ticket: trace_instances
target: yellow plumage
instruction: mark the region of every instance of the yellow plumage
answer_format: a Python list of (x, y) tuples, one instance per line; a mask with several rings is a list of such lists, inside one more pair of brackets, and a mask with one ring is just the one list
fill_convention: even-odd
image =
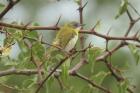
[[(78, 31), (79, 33), (81, 26), (79, 23), (75, 22), (70, 22), (72, 23), (65, 24), (64, 26), (60, 27), (60, 29), (57, 34), (56, 37), (53, 42), (51, 47), (49, 49), (47, 53), (49, 54), (47, 54), (48, 58), (54, 59), (53, 58), (57, 59), (59, 57), (57, 56), (63, 55), (63, 56), (67, 53), (72, 49), (73, 49), (78, 39), (78, 33), (79, 35)], [(53, 47), (56, 46), (58, 47)]]
[(80, 30), (80, 25), (75, 25), (79, 23), (73, 23), (75, 22), (68, 24), (66, 24), (60, 28), (60, 29), (57, 34), (55, 39), (54, 40), (52, 44), (53, 45), (57, 46), (63, 49), (67, 52), (69, 52), (75, 45), (78, 39), (78, 33)]

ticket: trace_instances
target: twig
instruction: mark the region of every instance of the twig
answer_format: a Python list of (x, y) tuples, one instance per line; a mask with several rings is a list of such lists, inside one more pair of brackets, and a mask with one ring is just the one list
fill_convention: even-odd
[[(0, 77), (10, 75), (14, 75), (12, 74), (19, 75), (25, 75), (29, 76), (30, 75), (37, 74), (39, 72), (35, 69), (21, 69), (12, 68), (2, 71), (0, 71)], [(43, 70), (41, 70), (42, 72), (43, 74)]]
[(87, 62), (85, 59), (81, 59), (81, 61), (74, 66), (69, 72), (71, 74), (75, 74), (76, 72), (77, 71), (83, 66), (88, 63)]
[[(45, 26), (25, 26), (21, 25), (9, 24), (1, 22), (0, 21), (0, 26), (14, 28), (22, 30), (58, 30), (59, 28), (60, 27), (52, 26), (47, 26), (49, 27)], [(95, 31), (87, 30), (82, 30), (78, 33), (86, 34), (95, 35), (102, 38), (109, 40), (133, 40), (138, 41), (138, 38), (136, 37), (130, 36), (132, 37), (120, 37), (110, 36), (99, 33)], [(4, 33), (4, 31), (0, 31), (3, 33)]]
[(76, 73), (72, 76), (75, 76), (85, 81), (86, 81), (94, 87), (99, 89), (100, 90), (101, 90), (106, 93), (113, 93), (111, 91), (107, 89), (96, 84), (92, 81), (86, 77), (78, 73)]
[(42, 26), (28, 26), (20, 25), (10, 24), (2, 22), (0, 22), (0, 26), (8, 27), (13, 28), (19, 29), (22, 30), (58, 30), (59, 28), (55, 26), (50, 26), (46, 27)]
[(140, 14), (134, 7), (130, 2), (129, 5), (135, 12), (139, 17), (140, 15)]
[[(78, 8), (79, 12), (79, 19), (80, 17), (79, 21), (80, 19), (80, 24), (83, 24), (83, 10), (87, 4), (89, 2), (86, 2), (83, 6), (82, 3), (83, 3), (82, 0), (80, 0), (79, 3), (79, 10)], [(80, 35), (80, 39), (81, 49), (85, 48), (84, 47), (84, 36), (82, 35)], [(83, 51), (82, 56), (82, 60), (81, 58), (82, 61), (81, 62), (85, 63), (86, 61), (85, 53)], [(83, 27), (83, 25), (81, 28), (82, 31)]]
[(49, 78), (56, 70), (57, 69), (69, 58), (76, 54), (78, 52), (84, 52), (88, 49), (86, 47), (85, 49), (77, 50), (79, 51), (74, 51), (67, 56), (58, 63), (51, 71), (42, 82), (38, 88), (37, 89), (35, 93), (38, 93), (39, 92), (41, 88), (44, 84)]
[(60, 89), (63, 90), (63, 84), (58, 76), (55, 76), (56, 80), (57, 80), (59, 85), (60, 85)]
[(115, 77), (118, 82), (119, 80), (119, 82), (124, 80), (125, 79), (121, 76), (117, 75), (117, 74), (110, 63), (106, 60), (104, 62), (107, 67), (111, 73), (113, 77), (114, 76)]
[[(122, 40), (121, 43), (120, 43), (113, 49), (109, 52), (108, 51), (106, 52), (102, 55), (96, 58), (96, 61), (105, 61), (105, 60), (109, 55), (110, 57), (110, 53), (112, 56), (113, 53), (125, 45), (126, 45), (126, 44), (125, 40)], [(130, 13), (129, 12), (128, 10), (127, 13), (127, 14), (130, 20), (130, 23), (128, 28), (124, 36), (125, 37), (127, 37), (130, 32), (136, 23), (138, 22), (137, 19), (135, 20), (132, 18)], [(139, 41), (139, 40), (138, 39), (138, 41)]]
[(130, 21), (131, 21), (132, 23), (133, 19), (128, 9), (127, 11), (126, 11)]
[(4, 16), (5, 15), (7, 14), (9, 10), (15, 6), (20, 0), (9, 0), (9, 2), (7, 6), (5, 8), (0, 14), (0, 18), (1, 20)]
[(107, 40), (132, 40), (139, 41), (138, 38), (138, 37), (131, 36), (129, 37), (122, 37), (110, 36), (98, 33), (99, 32), (93, 31), (84, 30), (80, 31), (80, 33), (85, 34), (93, 35), (103, 38)]
[[(83, 66), (88, 63), (85, 59), (86, 58), (81, 58), (81, 61), (78, 63), (71, 69), (69, 71), (70, 74), (74, 74)], [(88, 51), (86, 50), (92, 47), (89, 43), (89, 46), (86, 48), (82, 50), (79, 50), (79, 52), (84, 51), (82, 52)], [(78, 52), (78, 51), (77, 50), (77, 52)]]
[(127, 88), (127, 91), (130, 93), (134, 93), (134, 91), (133, 91), (129, 88)]
[(56, 70), (58, 68), (70, 57), (76, 53), (77, 52), (74, 52), (70, 54), (63, 59), (55, 66), (53, 70), (51, 70), (51, 71), (42, 82), (38, 88), (37, 89), (35, 93), (38, 93), (39, 92), (41, 88), (44, 84), (49, 78)]
[(115, 52), (122, 47), (126, 45), (125, 43), (120, 43), (122, 44), (118, 44), (117, 47), (114, 48), (108, 52), (109, 51), (106, 52), (102, 55), (96, 58), (96, 61), (104, 61), (105, 59), (106, 58), (111, 55)]
[(61, 18), (61, 15), (60, 15), (56, 24), (55, 25), (56, 28), (59, 23)]
[[(63, 49), (62, 48), (52, 44), (42, 41), (40, 41), (41, 43), (46, 45), (51, 46), (63, 51)], [(30, 39), (36, 41), (38, 41), (38, 39), (32, 38), (25, 36), (22, 38), (26, 39)]]

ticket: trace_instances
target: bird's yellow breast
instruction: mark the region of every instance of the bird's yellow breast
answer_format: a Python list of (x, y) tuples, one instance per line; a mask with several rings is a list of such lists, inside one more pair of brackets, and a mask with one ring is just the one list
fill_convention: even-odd
[(76, 35), (72, 38), (71, 39), (67, 44), (64, 50), (68, 52), (75, 47), (76, 43), (78, 39), (78, 35)]

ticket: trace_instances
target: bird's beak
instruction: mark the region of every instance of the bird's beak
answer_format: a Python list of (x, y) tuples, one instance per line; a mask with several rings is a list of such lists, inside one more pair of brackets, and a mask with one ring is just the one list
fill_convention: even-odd
[(84, 25), (85, 27), (85, 24), (80, 24), (80, 26), (78, 28), (79, 31)]
[(81, 27), (85, 26), (87, 24), (80, 24)]
[(77, 27), (77, 30), (80, 31), (80, 29), (84, 26), (86, 25), (84, 24), (79, 24), (79, 27)]

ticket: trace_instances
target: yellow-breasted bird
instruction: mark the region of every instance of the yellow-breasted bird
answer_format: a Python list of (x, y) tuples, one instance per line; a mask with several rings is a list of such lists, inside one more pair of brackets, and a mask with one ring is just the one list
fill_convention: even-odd
[(80, 33), (78, 33), (80, 30), (82, 25), (80, 23), (76, 22), (71, 22), (66, 24), (65, 24), (61, 27), (60, 28), (60, 29), (57, 34), (56, 37), (53, 42), (52, 45), (49, 50), (49, 54), (51, 54), (48, 56), (52, 56), (51, 57), (61, 53), (65, 53), (63, 52), (69, 53), (70, 50), (73, 49), (78, 39), (78, 34)]

